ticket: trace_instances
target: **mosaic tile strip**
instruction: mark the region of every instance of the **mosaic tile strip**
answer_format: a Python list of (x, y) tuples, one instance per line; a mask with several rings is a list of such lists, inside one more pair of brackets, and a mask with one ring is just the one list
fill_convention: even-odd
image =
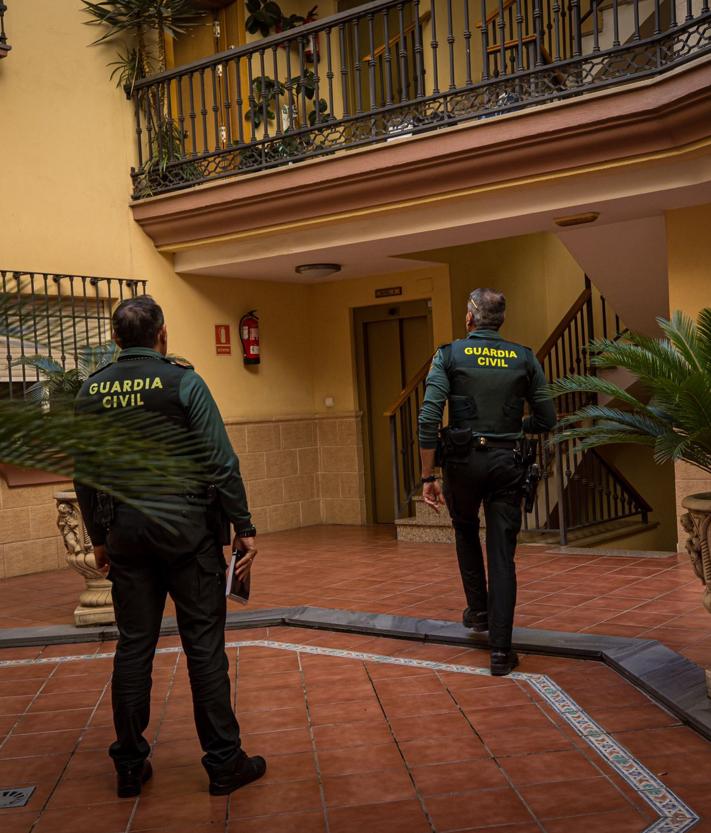
[[(660, 817), (642, 833), (687, 833), (700, 821), (700, 817), (678, 796), (664, 784), (626, 749), (618, 743), (547, 675), (513, 672), (510, 677), (527, 683), (542, 696), (561, 717), (632, 789), (636, 791)], [(358, 651), (267, 640), (244, 640), (225, 643), (227, 648), (264, 647), (307, 654), (344, 658), (365, 662), (397, 665), (470, 675), (489, 676), (489, 669), (443, 662), (374, 654)], [(55, 664), (113, 658), (113, 652), (103, 653), (0, 661), (0, 668), (44, 664)], [(157, 648), (156, 654), (180, 653), (183, 649), (178, 646)]]

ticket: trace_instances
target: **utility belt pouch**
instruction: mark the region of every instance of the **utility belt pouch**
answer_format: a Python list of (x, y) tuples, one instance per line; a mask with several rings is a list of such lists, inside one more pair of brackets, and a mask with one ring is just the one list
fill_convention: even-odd
[(473, 434), (470, 428), (456, 428), (448, 427), (441, 430), (441, 441), (443, 448), (443, 458), (445, 462), (459, 461), (464, 462), (469, 458), (473, 445)]

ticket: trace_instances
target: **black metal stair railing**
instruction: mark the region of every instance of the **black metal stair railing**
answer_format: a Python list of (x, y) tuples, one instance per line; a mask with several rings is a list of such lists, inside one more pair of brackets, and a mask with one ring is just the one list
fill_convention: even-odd
[[(531, 512), (524, 515), (522, 528), (526, 532), (557, 535), (562, 545), (567, 544), (571, 532), (612, 524), (635, 517), (646, 524), (652, 508), (618, 468), (595, 449), (583, 450), (577, 440), (569, 440), (554, 446), (549, 435), (540, 437), (537, 453), (542, 479), (536, 501)], [(595, 373), (588, 344), (597, 337), (620, 338), (626, 331), (619, 317), (586, 276), (584, 289), (536, 355), (549, 382), (567, 375)], [(411, 380), (385, 414), (390, 426), (395, 518), (409, 515), (412, 501), (420, 489), (419, 448), (417, 428), (417, 417), (424, 397), (426, 377), (430, 364), (429, 360)], [(572, 394), (557, 399), (559, 415), (572, 412), (591, 401), (586, 395)]]
[[(523, 530), (558, 534), (561, 544), (567, 544), (570, 532), (636, 517), (646, 524), (651, 507), (623, 474), (596, 449), (581, 450), (578, 440), (567, 440), (554, 446), (546, 434), (539, 443), (538, 460), (543, 476), (538, 498), (532, 512), (524, 516)], [(590, 342), (597, 337), (617, 339), (624, 335), (625, 329), (620, 319), (602, 295), (595, 290), (586, 275), (583, 291), (537, 354), (548, 380), (553, 381), (567, 375), (587, 375), (596, 373), (596, 367), (591, 363)], [(567, 394), (557, 400), (559, 416), (572, 412), (593, 400), (587, 394)]]
[(141, 280), (9, 270), (0, 270), (0, 393), (0, 397), (24, 398), (29, 388), (40, 379), (39, 371), (22, 362), (26, 358), (37, 355), (45, 356), (68, 370), (77, 366), (80, 348), (86, 345), (102, 345), (112, 339), (111, 316), (114, 304), (129, 297), (145, 294), (147, 281)]
[(506, 112), (651, 75), (711, 51), (711, 14), (708, 0), (687, 0), (683, 16), (677, 12), (677, 0), (498, 0), (492, 9), (487, 0), (379, 0), (138, 81), (132, 88), (138, 163), (132, 172), (135, 199), (181, 188), (217, 178), (260, 170)]

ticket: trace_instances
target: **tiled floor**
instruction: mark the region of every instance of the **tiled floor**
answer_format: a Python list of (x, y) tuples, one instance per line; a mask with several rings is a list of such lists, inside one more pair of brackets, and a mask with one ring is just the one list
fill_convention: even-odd
[[(711, 813), (707, 782), (711, 764), (711, 746), (601, 664), (550, 658), (524, 656), (518, 678), (495, 679), (474, 670), (486, 664), (487, 654), (476, 650), (414, 644), (396, 640), (285, 628), (232, 632), (233, 641), (271, 642), (228, 649), (245, 749), (268, 757), (269, 769), (265, 779), (227, 798), (209, 798), (194, 732), (185, 663), (174, 638), (162, 639), (156, 665), (150, 728), (155, 775), (138, 800), (117, 800), (106, 747), (112, 736), (108, 690), (111, 658), (90, 658), (113, 647), (94, 644), (0, 652), (0, 738), (0, 786), (37, 785), (26, 809), (0, 810), (2, 833), (122, 833), (126, 831), (189, 833), (439, 833), (468, 830), (514, 833), (643, 833), (666, 813), (667, 831), (711, 831), (703, 817)], [(618, 770), (635, 771), (621, 744), (654, 782), (647, 792), (662, 790), (666, 808), (645, 799), (644, 783), (622, 776)], [(589, 717), (601, 725), (585, 737), (575, 730)], [(582, 715), (564, 700), (571, 697), (588, 715)], [(340, 649), (369, 655), (343, 657)], [(25, 659), (25, 664), (6, 665), (12, 659)], [(91, 657), (68, 660), (68, 654)]]
[[(312, 604), (317, 606), (459, 620), (463, 603), (453, 546), (397, 543), (389, 528), (333, 527), (310, 528), (259, 537), (260, 552), (254, 571), (252, 608)], [(711, 618), (701, 604), (701, 587), (684, 555), (634, 559), (608, 556), (566, 555), (546, 552), (545, 547), (521, 547), (518, 554), (519, 598), (516, 621), (519, 626), (564, 631), (578, 631), (658, 639), (700, 664), (711, 668)], [(72, 613), (82, 582), (75, 573), (64, 570), (38, 575), (14, 578), (0, 582), (0, 627), (29, 626), (72, 621)]]
[[(707, 785), (711, 764), (711, 745), (602, 664), (525, 655), (518, 678), (494, 679), (473, 669), (487, 666), (487, 654), (475, 650), (288, 628), (228, 632), (230, 640), (290, 643), (300, 649), (261, 644), (229, 649), (246, 749), (269, 758), (266, 778), (229, 798), (209, 798), (195, 735), (184, 658), (174, 637), (163, 639), (156, 661), (150, 734), (156, 775), (139, 800), (116, 800), (111, 765), (105, 750), (112, 737), (109, 693), (111, 658), (65, 659), (113, 651), (113, 643), (0, 650), (0, 788), (37, 785), (27, 808), (0, 810), (1, 833), (118, 833), (140, 831), (159, 833), (440, 833), (470, 830), (510, 833), (636, 833), (648, 831), (711, 833), (711, 801)], [(463, 605), (453, 547), (397, 544), (386, 529), (321, 527), (263, 536), (254, 573), (252, 609), (302, 604), (457, 620)], [(518, 625), (657, 638), (699, 663), (711, 665), (711, 620), (700, 604), (701, 588), (683, 556), (641, 559), (557, 554), (529, 546), (520, 550)], [(70, 622), (82, 581), (70, 570), (0, 581), (0, 628)], [(389, 658), (333, 656), (341, 649)]]

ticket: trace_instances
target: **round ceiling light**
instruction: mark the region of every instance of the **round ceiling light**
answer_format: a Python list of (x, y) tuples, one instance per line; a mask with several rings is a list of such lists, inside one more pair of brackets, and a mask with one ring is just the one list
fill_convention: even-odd
[(295, 271), (297, 274), (313, 278), (326, 278), (341, 271), (342, 268), (340, 264), (326, 263), (319, 263), (317, 264), (304, 264), (296, 266)]

